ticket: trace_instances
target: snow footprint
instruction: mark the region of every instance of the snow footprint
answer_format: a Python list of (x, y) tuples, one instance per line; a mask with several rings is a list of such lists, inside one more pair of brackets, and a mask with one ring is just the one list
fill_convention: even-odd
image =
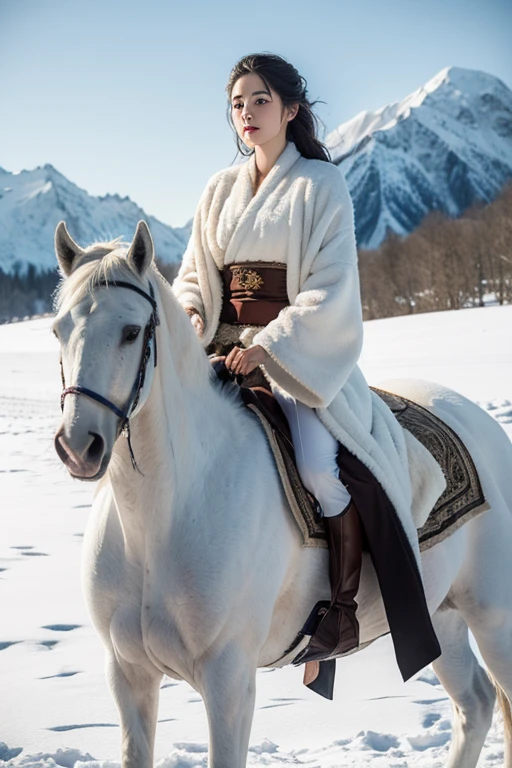
[(84, 724), (79, 724), (61, 725), (47, 728), (47, 730), (55, 732), (67, 732), (67, 731), (84, 729), (93, 728), (119, 728), (119, 724), (115, 723), (82, 723)]
[(0, 641), (0, 651), (4, 650), (17, 643), (22, 642), (20, 641), (3, 641), (5, 642)]
[(80, 673), (80, 671), (66, 671), (52, 675), (41, 677), (38, 679), (44, 680), (56, 678), (59, 678), (70, 677)]
[(441, 715), (434, 712), (432, 712), (427, 714), (424, 718), (422, 723), (423, 727), (427, 729), (433, 726), (437, 722), (441, 719)]
[(391, 749), (399, 748), (399, 741), (397, 737), (390, 734), (379, 733), (372, 731), (362, 731), (357, 736), (355, 742), (361, 749), (370, 749), (377, 752), (386, 752)]
[(23, 748), (9, 748), (5, 742), (0, 741), (0, 761), (7, 761), (12, 759), (18, 756), (23, 750)]
[(48, 556), (48, 553), (36, 551), (33, 551), (34, 547), (31, 545), (16, 545), (9, 548), (20, 551), (20, 554), (24, 556)]
[(273, 698), (272, 701), (273, 703), (262, 706), (260, 709), (266, 709), (271, 708), (288, 706), (294, 702), (301, 700), (296, 698), (285, 698), (281, 697), (279, 698)]
[(430, 748), (443, 746), (450, 741), (451, 735), (449, 732), (435, 732), (437, 733), (426, 734), (422, 734), (416, 737), (409, 736), (407, 738), (412, 748), (418, 751), (423, 751)]
[(412, 748), (417, 751), (423, 751), (435, 747), (439, 747), (443, 746), (449, 742), (451, 738), (451, 724), (449, 720), (441, 717), (440, 713), (434, 712), (430, 712), (425, 715), (423, 722), (423, 727), (427, 729), (431, 729), (430, 733), (424, 733), (415, 737), (411, 736), (407, 738)]
[(55, 640), (43, 640), (38, 643), (39, 646), (42, 646), (49, 650), (52, 650), (54, 646), (58, 644), (59, 641)]
[(41, 629), (46, 629), (58, 632), (65, 632), (74, 630), (81, 627), (81, 625), (73, 624), (54, 624), (50, 625), (44, 625)]

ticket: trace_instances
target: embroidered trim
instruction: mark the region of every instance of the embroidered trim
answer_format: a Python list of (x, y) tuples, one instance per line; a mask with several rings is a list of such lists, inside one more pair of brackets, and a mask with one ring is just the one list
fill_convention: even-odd
[(264, 281), (259, 273), (255, 270), (250, 270), (244, 267), (238, 267), (233, 270), (233, 276), (237, 278), (241, 288), (245, 290), (255, 291), (260, 289), (264, 285)]
[(440, 466), (447, 481), (447, 486), (431, 511), (425, 523), (418, 531), (419, 546), (421, 552), (442, 541), (471, 519), (490, 508), (483, 491), (474, 461), (459, 435), (440, 418), (425, 407), (405, 397), (372, 386), (371, 388), (384, 402), (390, 409), (401, 426), (407, 429), (423, 444)]

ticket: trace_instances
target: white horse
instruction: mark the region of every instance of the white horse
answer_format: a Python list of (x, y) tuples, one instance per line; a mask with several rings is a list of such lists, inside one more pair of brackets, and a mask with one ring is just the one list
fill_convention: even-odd
[[(209, 765), (213, 768), (243, 768), (246, 764), (258, 666), (284, 666), (298, 653), (282, 657), (317, 601), (330, 598), (326, 549), (302, 548), (300, 534), (290, 514), (267, 441), (253, 414), (241, 404), (235, 385), (220, 386), (188, 317), (153, 264), (153, 245), (147, 226), (140, 221), (130, 248), (115, 241), (82, 249), (69, 237), (63, 221), (56, 231), (56, 249), (65, 280), (61, 286), (54, 329), (61, 343), (63, 376), (71, 390), (63, 398), (63, 420), (54, 440), (58, 453), (73, 477), (100, 481), (84, 539), (83, 584), (92, 620), (106, 648), (108, 680), (122, 720), (122, 768), (148, 768), (152, 765), (160, 683), (164, 675), (188, 681), (204, 698), (209, 724)], [(433, 667), (454, 703), (453, 737), (447, 764), (450, 768), (474, 768), (490, 725), (497, 695), (504, 716), (505, 768), (512, 768), (512, 445), (499, 425), (477, 405), (446, 387), (418, 380), (398, 380), (392, 390), (450, 418), (473, 456), (490, 509), (423, 554), (422, 564), (427, 600), (443, 653)], [(371, 619), (361, 624), (361, 640), (366, 644), (389, 631), (381, 601), (361, 587), (358, 600)], [(133, 468), (127, 440), (117, 438), (146, 347), (150, 360), (130, 422), (133, 449), (140, 472)], [(154, 317), (151, 284), (159, 317), (157, 367), (150, 317)], [(477, 662), (468, 642), (469, 626), (490, 672)], [(94, 399), (95, 392), (117, 406), (118, 413)], [(121, 280), (143, 292), (119, 285)]]

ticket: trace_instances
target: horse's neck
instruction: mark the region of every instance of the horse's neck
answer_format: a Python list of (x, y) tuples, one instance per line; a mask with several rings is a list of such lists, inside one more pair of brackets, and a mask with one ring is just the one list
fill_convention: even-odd
[(189, 319), (172, 298), (167, 297), (158, 333), (158, 364), (148, 399), (141, 411), (131, 422), (131, 437), (135, 459), (143, 475), (133, 469), (126, 441), (119, 439), (109, 475), (118, 508), (136, 537), (148, 529), (147, 515), (151, 515), (153, 533), (159, 530), (162, 535), (174, 516), (178, 515), (193, 503), (194, 495), (200, 495), (206, 475), (211, 471), (212, 461), (222, 460), (220, 443), (226, 441), (226, 435), (237, 435), (236, 421), (245, 417), (212, 382), (210, 376), (210, 364), (197, 338)]

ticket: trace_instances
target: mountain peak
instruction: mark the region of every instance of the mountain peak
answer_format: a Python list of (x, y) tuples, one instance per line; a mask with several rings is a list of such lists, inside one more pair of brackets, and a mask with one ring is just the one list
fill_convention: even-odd
[(461, 72), (462, 70), (453, 66), (447, 66), (442, 69), (419, 89), (428, 92), (432, 92), (457, 77), (457, 72)]
[(483, 101), (492, 102), (497, 105), (496, 97), (505, 103), (512, 104), (512, 92), (499, 78), (481, 71), (452, 66), (447, 66), (442, 69), (431, 79), (401, 100), (396, 101), (372, 111), (362, 111), (353, 118), (340, 125), (327, 136), (325, 142), (331, 152), (334, 162), (339, 163), (348, 156), (358, 151), (380, 132), (394, 129), (399, 123), (415, 114), (419, 115), (422, 107), (456, 114), (460, 112), (461, 107), (469, 107), (474, 101), (474, 109), (478, 112)]
[(448, 66), (442, 69), (419, 90), (423, 90), (428, 93), (432, 93), (446, 86), (453, 88), (468, 97), (472, 97), (477, 96), (484, 92), (492, 92), (503, 89), (509, 90), (505, 84), (497, 77), (483, 71), (453, 66)]
[(50, 163), (47, 163), (42, 166), (38, 166), (35, 170), (41, 170), (51, 177), (61, 179), (65, 179), (69, 184), (69, 181), (55, 166)]
[(157, 255), (165, 263), (178, 263), (187, 245), (189, 233), (180, 228), (172, 228), (148, 215), (127, 197), (122, 197), (116, 194), (99, 197), (92, 196), (64, 176), (50, 162), (30, 170), (0, 174), (0, 270), (9, 273), (21, 267), (22, 273), (31, 264), (39, 271), (53, 270), (55, 266), (54, 241), (55, 227), (60, 220), (67, 220), (78, 242), (86, 243), (110, 240), (120, 235), (131, 240), (138, 220), (145, 219), (150, 222)]
[(356, 216), (357, 243), (363, 247), (376, 248), (386, 236), (387, 227), (402, 236), (413, 230), (430, 210), (439, 209), (451, 216), (459, 216), (476, 200), (491, 201), (512, 176), (512, 91), (498, 78), (485, 72), (447, 65), (423, 85), (400, 101), (395, 101), (374, 111), (363, 111), (331, 132), (324, 140), (333, 160), (346, 176), (353, 199)]

